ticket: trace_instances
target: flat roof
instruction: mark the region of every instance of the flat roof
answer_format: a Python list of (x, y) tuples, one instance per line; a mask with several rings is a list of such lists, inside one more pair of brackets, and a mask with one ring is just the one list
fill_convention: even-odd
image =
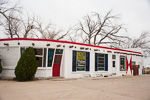
[(141, 52), (137, 52), (133, 51), (120, 49), (107, 47), (101, 46), (92, 45), (88, 44), (79, 43), (67, 41), (58, 40), (46, 39), (42, 39), (28, 38), (8, 38), (4, 39), (0, 39), (0, 41), (7, 41), (20, 40), (33, 41), (48, 41), (53, 42), (64, 43), (73, 44), (85, 46), (92, 47), (100, 48), (112, 50), (122, 51), (127, 52), (134, 53), (141, 54)]

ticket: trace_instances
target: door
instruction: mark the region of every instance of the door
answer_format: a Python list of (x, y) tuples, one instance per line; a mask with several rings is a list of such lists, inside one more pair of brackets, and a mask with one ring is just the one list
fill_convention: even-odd
[(139, 75), (139, 65), (134, 65), (133, 68), (133, 75)]
[(60, 75), (60, 67), (61, 63), (62, 55), (55, 55), (53, 67), (53, 77), (59, 77)]

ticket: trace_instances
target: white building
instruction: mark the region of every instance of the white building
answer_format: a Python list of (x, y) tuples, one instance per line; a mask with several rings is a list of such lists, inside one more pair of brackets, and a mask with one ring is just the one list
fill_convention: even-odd
[(78, 43), (65, 41), (52, 40), (48, 39), (34, 39), (18, 38), (15, 38), (11, 39), (0, 39), (0, 52), (2, 63), (3, 69), (3, 73), (2, 71), (1, 76), (4, 76), (15, 77), (14, 71), (18, 61), (26, 47), (31, 47), (35, 48), (37, 60), (39, 61), (39, 66), (36, 73), (35, 77), (58, 77), (71, 78), (92, 77), (98, 77), (106, 75), (115, 75), (120, 76), (124, 74), (133, 74), (132, 66), (135, 65), (139, 65), (139, 75), (143, 74), (142, 73), (143, 63), (142, 50), (141, 52), (126, 50), (119, 49), (92, 45)]

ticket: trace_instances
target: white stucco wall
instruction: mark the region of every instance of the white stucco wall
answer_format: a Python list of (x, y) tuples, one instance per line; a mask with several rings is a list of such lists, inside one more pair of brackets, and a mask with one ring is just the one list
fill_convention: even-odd
[[(140, 69), (139, 72), (140, 76), (142, 74), (143, 58), (139, 56), (133, 55), (129, 55), (117, 53), (114, 53), (118, 50), (114, 50), (94, 47), (90, 46), (80, 45), (75, 44), (58, 42), (44, 41), (23, 40), (17, 41), (19, 40), (14, 40), (12, 41), (0, 41), (0, 53), (2, 61), (3, 71), (1, 75), (2, 76), (9, 76), (14, 77), (14, 70), (20, 57), (20, 48), (23, 47), (27, 47), (31, 46), (35, 48), (44, 48), (63, 49), (62, 62), (61, 61), (60, 73), (60, 77), (71, 78), (80, 78), (84, 77), (85, 74), (89, 75), (92, 77), (97, 77), (98, 74), (104, 74), (102, 75), (116, 73), (116, 75), (121, 76), (119, 75), (126, 74), (126, 71), (120, 71), (120, 55), (127, 56), (129, 64), (131, 56), (132, 56), (132, 61), (136, 61), (136, 65), (140, 65)], [(72, 69), (72, 56), (73, 50), (80, 51), (90, 52), (90, 71), (79, 71), (73, 72)], [(95, 71), (95, 53), (99, 53), (108, 54), (108, 71)], [(52, 77), (52, 73), (53, 67), (44, 67), (39, 67), (37, 71), (35, 76), (38, 77)], [(116, 67), (113, 68), (112, 65), (112, 61), (115, 61), (116, 63)], [(112, 60), (112, 55), (116, 55), (116, 59)], [(4, 43), (9, 43), (9, 46), (4, 45)], [(69, 48), (69, 46), (73, 46), (73, 48)], [(57, 45), (62, 45), (59, 47), (57, 47)], [(80, 47), (83, 47), (84, 49), (80, 49)], [(89, 48), (88, 50), (84, 50), (86, 49), (84, 48)], [(93, 51), (96, 49), (98, 49), (98, 51)], [(32, 44), (33, 43), (36, 45), (32, 46)], [(111, 51), (111, 53), (106, 52), (108, 51)], [(47, 66), (47, 59), (46, 60), (46, 66)], [(47, 46), (47, 44), (50, 44), (50, 46)], [(126, 52), (130, 54), (132, 52)], [(121, 52), (125, 52), (123, 51), (118, 51)], [(17, 44), (20, 43), (20, 45)], [(134, 53), (132, 53), (132, 54), (136, 54)], [(54, 57), (53, 60), (54, 62)], [(142, 52), (141, 50), (140, 52)], [(49, 57), (45, 57), (47, 58)]]

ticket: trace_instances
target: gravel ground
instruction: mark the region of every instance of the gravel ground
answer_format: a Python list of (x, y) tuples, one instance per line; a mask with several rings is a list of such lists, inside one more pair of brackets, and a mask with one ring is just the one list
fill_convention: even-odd
[(38, 80), (26, 82), (18, 82), (10, 80), (0, 80), (0, 100), (150, 100), (150, 75), (143, 75), (141, 76), (133, 76), (113, 77), (105, 78), (77, 79), (62, 79), (42, 80)]

